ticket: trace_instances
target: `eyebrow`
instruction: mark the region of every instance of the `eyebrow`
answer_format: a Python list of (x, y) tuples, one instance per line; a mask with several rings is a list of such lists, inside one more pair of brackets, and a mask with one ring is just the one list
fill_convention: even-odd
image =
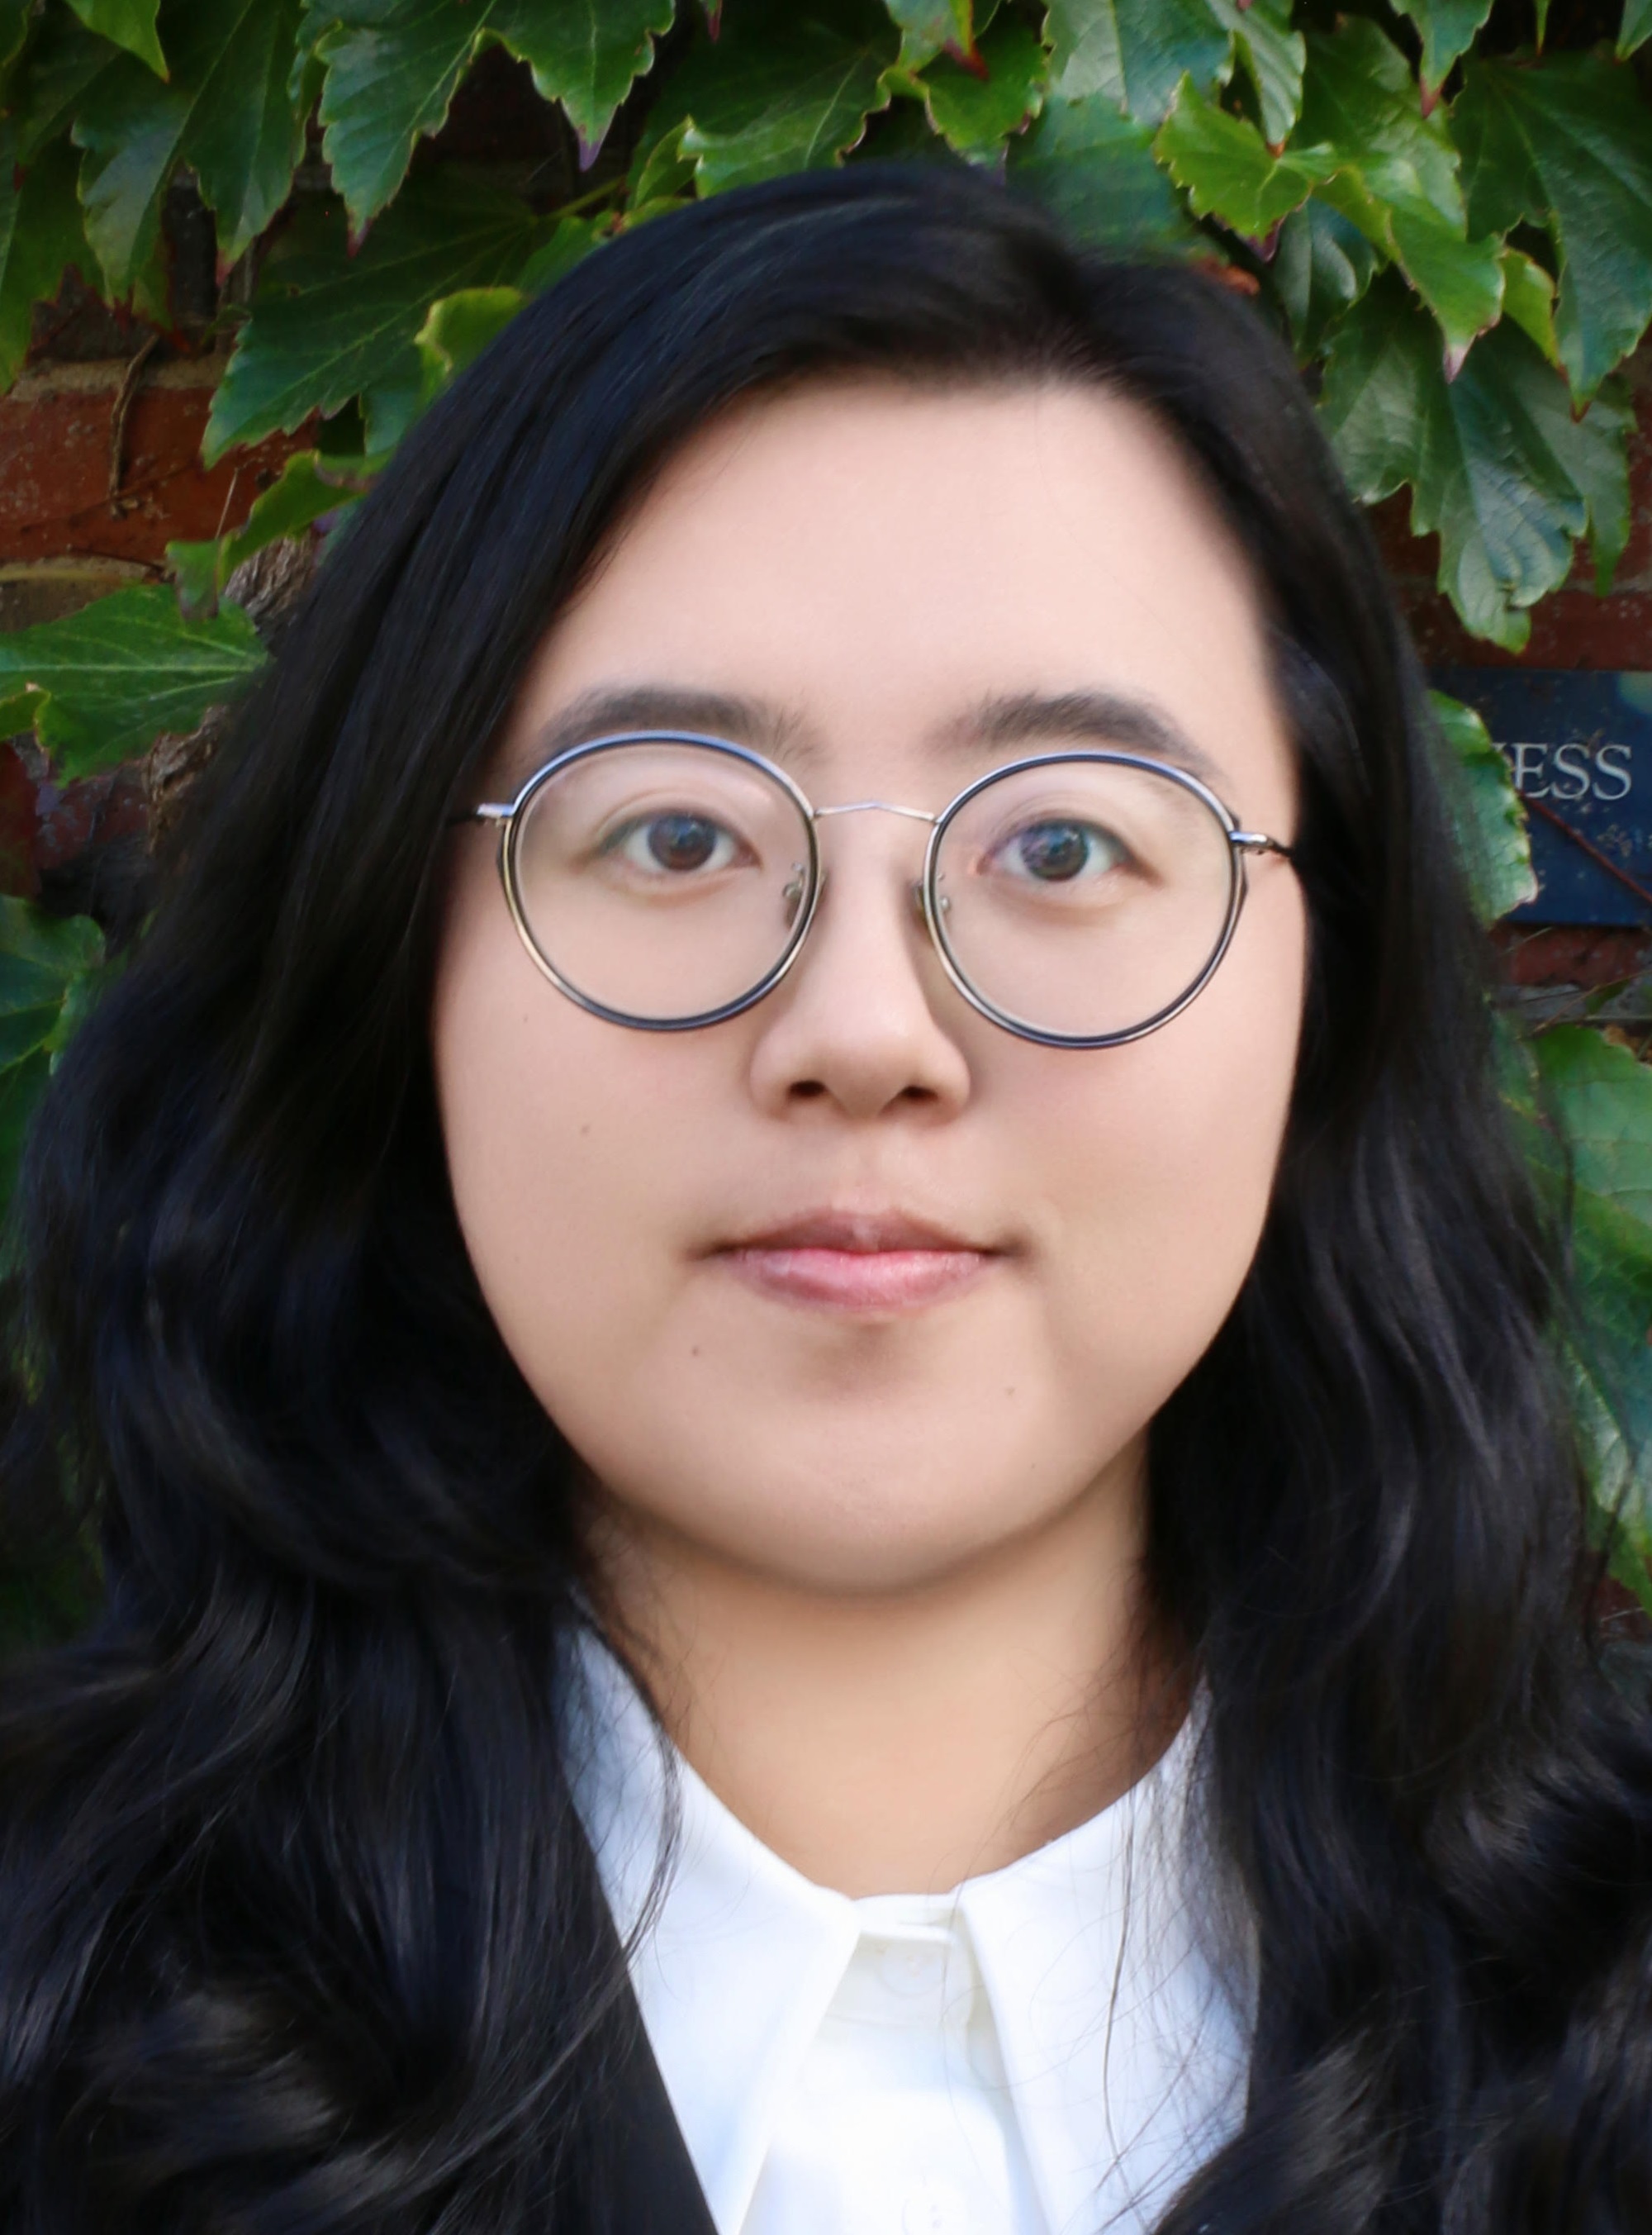
[(1146, 700), (1101, 691), (1079, 691), (1055, 694), (1025, 693), (986, 698), (948, 730), (949, 740), (967, 748), (1005, 749), (1053, 741), (1097, 742), (1133, 750), (1176, 765), (1218, 792), (1229, 781), (1225, 771), (1167, 714)]
[(637, 732), (706, 734), (752, 747), (779, 761), (807, 761), (809, 754), (804, 724), (795, 713), (761, 698), (677, 685), (642, 683), (617, 686), (598, 686), (579, 695), (537, 731), (512, 764), (525, 777), (565, 750), (604, 737)]
[[(706, 734), (750, 746), (779, 761), (806, 764), (814, 755), (806, 726), (798, 714), (761, 697), (678, 685), (647, 683), (597, 687), (580, 694), (537, 731), (512, 762), (513, 774), (520, 781), (561, 752), (603, 737), (636, 732)], [(1008, 750), (1055, 741), (1095, 742), (1133, 750), (1178, 766), (1219, 792), (1228, 776), (1165, 711), (1146, 700), (1100, 691), (1081, 690), (1052, 694), (1029, 692), (989, 697), (937, 732), (942, 742), (963, 750)]]

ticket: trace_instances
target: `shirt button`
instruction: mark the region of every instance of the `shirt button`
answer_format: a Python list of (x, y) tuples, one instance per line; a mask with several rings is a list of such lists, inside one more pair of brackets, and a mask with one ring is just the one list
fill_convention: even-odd
[(937, 1991), (944, 1981), (946, 1963), (945, 1950), (931, 1943), (893, 1942), (885, 1946), (879, 1963), (879, 1974), (885, 1986), (892, 1993), (911, 1997)]
[(944, 2177), (932, 2177), (910, 2192), (903, 2209), (901, 2225), (904, 2235), (967, 2235), (971, 2223), (969, 2199), (959, 2184)]

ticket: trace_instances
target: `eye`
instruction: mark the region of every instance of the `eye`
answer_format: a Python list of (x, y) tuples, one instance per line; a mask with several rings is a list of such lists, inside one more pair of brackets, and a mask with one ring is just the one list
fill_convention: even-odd
[(995, 861), (1012, 875), (1045, 884), (1069, 883), (1082, 878), (1096, 878), (1127, 862), (1128, 851), (1116, 836), (1098, 824), (1065, 816), (1029, 823), (1010, 834), (996, 850)]
[(650, 876), (663, 871), (675, 875), (720, 870), (749, 856), (745, 847), (734, 833), (709, 816), (683, 811), (665, 811), (632, 819), (610, 836), (601, 851), (621, 859), (630, 868)]

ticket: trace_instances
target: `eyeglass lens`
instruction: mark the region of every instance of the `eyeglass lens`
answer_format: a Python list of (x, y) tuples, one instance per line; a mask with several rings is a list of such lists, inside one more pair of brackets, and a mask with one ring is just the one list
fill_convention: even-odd
[(666, 1023), (715, 1013), (739, 1001), (772, 973), (793, 942), (806, 901), (813, 849), (807, 820), (793, 796), (756, 766), (702, 746), (650, 740), (607, 747), (569, 762), (542, 783), (518, 819), (513, 862), (519, 906), (532, 941), (558, 979), (597, 1006), (641, 1020)]
[[(760, 767), (703, 745), (651, 740), (603, 747), (571, 762), (542, 782), (518, 816), (510, 864), (525, 931), (556, 978), (595, 1006), (640, 1023), (676, 1023), (729, 1009), (774, 976), (806, 924), (813, 852), (807, 817), (792, 793)], [(1171, 776), (1106, 760), (1065, 759), (1002, 775), (969, 797), (946, 824), (936, 850), (934, 890), (941, 939), (959, 976), (1003, 1021), (1043, 1034), (1082, 1039), (1129, 1032), (1171, 1007), (1198, 982), (1220, 946), (1230, 916), (1236, 871), (1225, 828), (1205, 801)]]
[(1065, 759), (1004, 775), (971, 796), (946, 825), (938, 850), (935, 885), (941, 937), (959, 974), (998, 1016), (1044, 1034), (1084, 1039), (1127, 1032), (1162, 1013), (1195, 985), (1217, 951), (1227, 925), (1235, 869), (1225, 829), (1202, 798), (1174, 779), (1128, 764)]

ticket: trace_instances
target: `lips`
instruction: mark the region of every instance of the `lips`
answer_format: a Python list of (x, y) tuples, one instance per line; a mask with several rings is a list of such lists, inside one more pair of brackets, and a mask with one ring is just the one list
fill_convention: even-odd
[(778, 1301), (846, 1313), (890, 1314), (914, 1310), (957, 1294), (977, 1280), (1002, 1253), (904, 1214), (890, 1211), (834, 1211), (818, 1212), (743, 1238), (715, 1253), (734, 1274)]

